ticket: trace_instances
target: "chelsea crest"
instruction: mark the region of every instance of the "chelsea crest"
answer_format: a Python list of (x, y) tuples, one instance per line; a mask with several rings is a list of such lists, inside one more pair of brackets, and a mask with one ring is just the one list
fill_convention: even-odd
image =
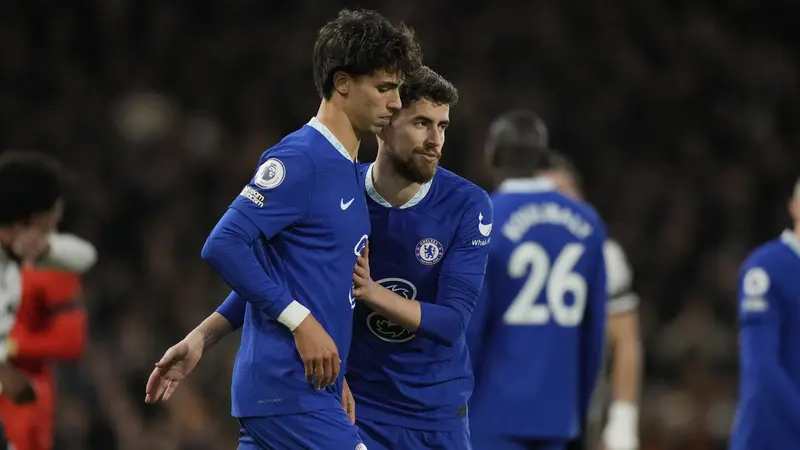
[(444, 250), (442, 245), (438, 240), (431, 238), (427, 238), (420, 241), (417, 245), (415, 251), (416, 257), (420, 263), (427, 265), (432, 265), (438, 263), (444, 255)]

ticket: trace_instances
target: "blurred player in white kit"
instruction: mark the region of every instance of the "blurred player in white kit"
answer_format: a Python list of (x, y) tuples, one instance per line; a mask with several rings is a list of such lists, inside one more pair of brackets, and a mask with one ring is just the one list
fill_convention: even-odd
[[(615, 240), (607, 239), (604, 249), (606, 264), (608, 297), (607, 304), (608, 318), (607, 331), (610, 354), (610, 390), (605, 376), (601, 377), (597, 387), (589, 418), (588, 434), (579, 446), (591, 450), (597, 449), (597, 430), (602, 422), (605, 406), (610, 395), (611, 404), (607, 412), (607, 421), (602, 433), (600, 449), (611, 450), (638, 450), (638, 408), (641, 379), (642, 352), (639, 331), (638, 297), (632, 287), (633, 273), (623, 249)], [(581, 177), (570, 160), (560, 152), (549, 150), (547, 156), (542, 162), (537, 175), (550, 179), (561, 193), (578, 198), (583, 198)]]

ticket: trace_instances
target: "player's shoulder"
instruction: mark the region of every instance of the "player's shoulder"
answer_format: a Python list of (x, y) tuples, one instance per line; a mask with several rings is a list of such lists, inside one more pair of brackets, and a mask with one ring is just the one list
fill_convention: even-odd
[[(603, 219), (593, 205), (586, 201), (570, 197), (561, 193), (557, 193), (564, 203), (570, 204), (572, 208), (586, 219), (605, 229), (605, 225)], [(607, 244), (608, 240), (606, 240), (603, 245)]]
[(749, 310), (761, 310), (765, 304), (762, 297), (775, 290), (775, 286), (783, 286), (790, 289), (796, 286), (795, 281), (796, 274), (800, 271), (800, 248), (795, 237), (785, 234), (779, 238), (772, 240), (761, 245), (755, 249), (747, 256), (742, 265), (739, 276), (739, 291), (741, 301), (748, 306)]
[(608, 277), (609, 291), (613, 294), (622, 291), (630, 291), (631, 285), (633, 274), (630, 264), (623, 248), (617, 241), (611, 238), (607, 238), (603, 245), (603, 253)]
[(780, 239), (774, 239), (756, 247), (745, 259), (742, 265), (743, 269), (756, 266), (775, 267), (785, 266), (785, 263), (790, 262), (793, 256), (791, 249), (786, 246)]
[(253, 183), (260, 189), (273, 189), (284, 183), (285, 180), (290, 180), (290, 184), (313, 182), (316, 170), (315, 157), (313, 149), (317, 147), (313, 141), (314, 137), (310, 135), (309, 131), (315, 131), (309, 127), (304, 127), (284, 137), (281, 141), (264, 151), (259, 158), (257, 171), (253, 178)]
[(601, 216), (592, 204), (586, 201), (569, 196), (557, 191), (551, 191), (547, 201), (549, 201), (571, 211), (575, 215), (579, 217), (588, 223), (596, 230), (600, 232), (598, 235), (602, 237), (602, 241), (604, 249), (608, 242), (606, 226)]
[(750, 253), (745, 259), (741, 267), (740, 276), (743, 279), (749, 277), (761, 277), (761, 273), (767, 274), (771, 277), (779, 277), (789, 273), (796, 272), (800, 266), (800, 254), (786, 242), (786, 238), (782, 238), (774, 239), (759, 246)]
[(622, 263), (627, 265), (627, 258), (625, 252), (623, 248), (617, 241), (612, 238), (607, 238), (603, 245), (603, 249), (607, 260)]
[(287, 135), (276, 144), (263, 152), (259, 161), (262, 162), (269, 158), (290, 158), (307, 159), (313, 163), (312, 156), (320, 147), (319, 142), (319, 136), (314, 129), (308, 126), (303, 127)]
[(469, 205), (478, 206), (491, 205), (490, 197), (484, 189), (472, 182), (446, 169), (438, 167), (433, 182), (437, 184), (437, 192), (451, 202), (459, 204), (463, 206)]

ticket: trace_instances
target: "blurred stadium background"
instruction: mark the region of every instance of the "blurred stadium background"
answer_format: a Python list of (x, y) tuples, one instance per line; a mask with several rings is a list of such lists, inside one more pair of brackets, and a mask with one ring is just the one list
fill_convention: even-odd
[[(143, 404), (145, 380), (159, 355), (203, 319), (228, 294), (224, 285), (198, 257), (202, 243), (218, 217), (250, 176), (260, 152), (309, 119), (319, 105), (311, 78), (310, 55), (317, 28), (344, 6), (373, 8), (412, 25), (420, 35), (428, 64), (453, 81), (462, 94), (448, 136), (443, 165), (489, 189), (481, 152), (488, 122), (504, 109), (521, 107), (535, 110), (549, 123), (552, 145), (574, 157), (587, 182), (588, 195), (630, 255), (643, 303), (643, 327), (647, 352), (642, 424), (642, 450), (705, 450), (724, 448), (735, 407), (737, 350), (734, 291), (738, 266), (750, 248), (786, 227), (785, 201), (800, 172), (799, 3), (789, 0), (649, 1), (467, 0), (385, 1), (160, 0), (3, 0), (0, 11), (0, 148), (37, 149), (57, 156), (73, 169), (77, 181), (64, 228), (96, 242), (101, 260), (86, 281), (85, 300), (91, 315), (91, 343), (82, 361), (61, 368), (56, 449), (152, 449), (209, 450), (234, 448), (238, 428), (229, 415), (229, 378), (238, 339), (230, 339), (210, 354), (167, 406), (148, 407)], [(374, 158), (374, 143), (366, 143), (361, 160)]]

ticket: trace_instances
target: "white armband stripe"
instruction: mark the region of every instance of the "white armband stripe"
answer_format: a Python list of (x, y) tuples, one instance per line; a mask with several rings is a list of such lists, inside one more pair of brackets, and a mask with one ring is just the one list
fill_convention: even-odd
[(295, 300), (293, 300), (281, 313), (277, 319), (282, 324), (287, 327), (290, 331), (294, 331), (311, 312), (304, 306)]

